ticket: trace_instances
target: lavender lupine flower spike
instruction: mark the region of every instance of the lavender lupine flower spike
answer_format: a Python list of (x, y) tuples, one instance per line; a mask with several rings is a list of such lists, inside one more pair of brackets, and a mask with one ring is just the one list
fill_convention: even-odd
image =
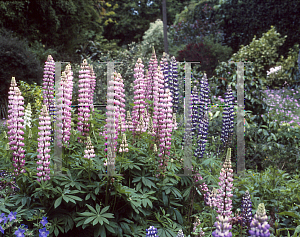
[[(94, 93), (96, 85), (96, 77), (93, 69), (93, 65), (89, 65), (90, 67), (90, 77), (91, 83), (90, 81), (91, 89), (90, 100), (93, 101)], [(92, 102), (91, 107), (91, 111), (95, 112), (94, 111), (94, 106)]]
[(71, 132), (71, 108), (70, 106), (72, 102), (72, 94), (69, 85), (69, 80), (65, 71), (64, 73), (63, 71), (62, 76), (60, 92), (61, 93), (60, 100), (59, 105), (58, 103), (59, 110), (57, 113), (61, 114), (61, 118), (62, 120), (60, 124), (61, 127), (62, 139), (68, 145)]
[[(158, 63), (156, 56), (154, 47), (153, 46), (152, 55), (149, 63), (148, 70), (148, 77), (146, 81), (146, 99), (150, 100), (150, 101), (154, 100), (154, 86), (155, 78), (157, 73)], [(149, 106), (146, 104), (147, 107), (146, 108)]]
[(250, 229), (251, 228), (249, 231), (250, 237), (269, 237), (270, 235), (270, 234), (269, 230), (270, 226), (267, 222), (268, 218), (266, 214), (265, 208), (263, 203), (260, 203), (258, 206), (255, 216), (250, 225)]
[[(43, 82), (43, 95), (44, 101), (43, 101), (47, 108), (49, 112), (49, 115), (55, 119), (55, 106), (54, 91), (54, 87), (55, 67), (55, 62), (52, 57), (51, 55), (48, 55), (47, 61), (45, 62), (44, 71)], [(51, 133), (55, 132), (54, 131), (54, 122), (52, 122), (51, 128)], [(51, 138), (51, 142), (54, 141), (53, 135)]]
[(94, 158), (95, 156), (94, 146), (93, 146), (90, 138), (88, 135), (87, 139), (87, 143), (85, 153), (84, 158), (91, 159), (89, 158)]
[(87, 60), (83, 60), (83, 62), (81, 65), (81, 71), (79, 71), (79, 96), (78, 103), (79, 101), (78, 115), (78, 119), (79, 121), (77, 125), (78, 125), (78, 131), (82, 132), (82, 136), (88, 137), (89, 128), (90, 124), (89, 123), (90, 111), (91, 105), (93, 102), (90, 97), (91, 91), (90, 76), (91, 78), (90, 72), (90, 68), (87, 64)]
[(147, 234), (146, 232), (146, 237), (159, 237), (157, 234), (157, 228), (154, 228), (154, 226), (150, 226), (150, 228), (148, 229), (146, 229)]
[(134, 71), (135, 72), (134, 76), (135, 78), (134, 85), (135, 83), (134, 90), (134, 105), (132, 113), (132, 122), (135, 130), (134, 134), (141, 132), (145, 132), (146, 130), (144, 127), (139, 129), (139, 125), (141, 117), (144, 113), (145, 104), (146, 104), (145, 100), (145, 96), (146, 88), (144, 77), (144, 65), (142, 64), (142, 60), (139, 58), (136, 63)]
[(211, 234), (215, 237), (220, 236), (229, 237), (233, 236), (231, 232), (229, 232), (232, 227), (230, 224), (231, 218), (230, 216), (232, 212), (231, 210), (232, 208), (232, 200), (229, 198), (233, 196), (231, 192), (233, 184), (232, 181), (233, 181), (232, 176), (233, 178), (233, 171), (231, 167), (231, 159), (230, 161), (231, 153), (231, 148), (228, 148), (227, 156), (222, 169), (220, 173), (220, 178), (219, 176), (220, 181), (219, 184), (220, 188), (218, 191), (217, 201), (217, 205), (218, 209), (217, 212), (219, 215), (215, 218), (219, 221), (215, 222), (215, 226), (217, 229)]
[(24, 116), (24, 106), (23, 108), (24, 103), (24, 99), (21, 95), (21, 93), (17, 85), (14, 77), (12, 77), (11, 86), (9, 89), (9, 101), (8, 109), (9, 107), (8, 114), (8, 126), (9, 144), (10, 148), (13, 152), (12, 156), (13, 164), (14, 168), (15, 166), (14, 173), (16, 177), (21, 173), (27, 172), (22, 168), (25, 164), (25, 150), (23, 149), (24, 143), (22, 142), (24, 139), (22, 135), (24, 135), (24, 130), (23, 132), (24, 127), (23, 123), (24, 121), (22, 117)]
[(39, 133), (38, 131), (39, 138), (37, 139), (38, 141), (38, 149), (39, 155), (36, 157), (40, 160), (36, 162), (39, 166), (37, 168), (38, 171), (37, 176), (38, 176), (37, 181), (39, 182), (42, 180), (50, 180), (50, 175), (49, 177), (50, 171), (49, 165), (50, 163), (50, 147), (49, 149), (50, 143), (51, 125), (50, 117), (48, 113), (46, 105), (44, 105), (41, 112), (41, 116), (39, 118), (39, 123), (40, 127), (37, 128), (41, 131)]
[[(196, 217), (196, 222), (192, 224), (194, 225), (193, 232), (196, 232), (196, 230), (201, 223), (198, 217)], [(204, 237), (205, 235), (205, 234), (200, 226), (200, 229), (198, 233), (197, 234), (198, 237)]]

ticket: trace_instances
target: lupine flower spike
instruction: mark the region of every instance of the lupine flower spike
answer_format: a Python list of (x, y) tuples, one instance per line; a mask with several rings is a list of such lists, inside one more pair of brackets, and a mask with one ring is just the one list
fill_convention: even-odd
[[(192, 224), (194, 225), (193, 232), (196, 232), (196, 230), (201, 223), (198, 217), (196, 217), (196, 222)], [(198, 233), (197, 232), (197, 237), (204, 237), (205, 235), (205, 234), (200, 226), (200, 229)]]
[[(55, 62), (50, 54), (49, 56), (48, 54), (47, 60), (45, 63), (44, 69), (43, 84), (43, 95), (44, 101), (43, 101), (46, 106), (50, 116), (51, 117), (53, 118), (53, 122), (55, 119), (55, 110), (56, 104), (55, 106), (54, 91), (54, 87), (55, 67)], [(51, 123), (51, 133), (55, 132), (54, 131), (54, 122)], [(51, 136), (51, 142), (55, 141), (54, 140), (53, 136)]]
[(243, 220), (243, 226), (247, 226), (248, 230), (249, 229), (251, 221), (252, 221), (252, 204), (250, 195), (248, 190), (247, 189), (243, 197), (241, 209)]
[(87, 137), (89, 133), (89, 125), (90, 127), (89, 121), (91, 105), (93, 104), (93, 102), (90, 95), (91, 95), (92, 91), (92, 87), (90, 79), (91, 77), (90, 72), (90, 68), (87, 64), (87, 60), (83, 60), (83, 62), (81, 65), (81, 69), (79, 72), (79, 93), (78, 98), (79, 96), (78, 103), (79, 101), (78, 115), (78, 119), (79, 121), (77, 125), (78, 125), (78, 131), (80, 131), (82, 136)]
[(84, 151), (85, 153), (84, 158), (90, 159), (95, 157), (94, 145), (93, 147), (90, 137), (88, 135), (87, 139), (87, 143), (86, 150)]
[[(135, 72), (134, 76), (135, 80), (134, 83), (135, 84), (134, 89), (134, 105), (132, 113), (132, 120), (135, 134), (139, 133), (138, 128), (138, 127), (141, 117), (144, 113), (144, 109), (146, 105), (145, 99), (146, 87), (144, 76), (144, 64), (143, 66), (142, 61), (139, 57), (135, 66), (134, 72)], [(141, 132), (145, 132), (146, 131), (144, 127), (143, 127), (141, 131)]]
[(14, 77), (12, 77), (11, 86), (9, 89), (9, 95), (8, 100), (9, 98), (8, 113), (8, 129), (9, 141), (10, 148), (13, 152), (12, 157), (14, 169), (15, 176), (17, 176), (21, 173), (27, 172), (22, 168), (25, 164), (25, 150), (23, 149), (24, 145), (23, 141), (24, 139), (23, 134), (24, 136), (24, 130), (23, 132), (24, 127), (23, 123), (24, 121), (22, 117), (24, 116), (24, 106), (23, 108), (24, 103), (24, 99), (17, 85)]
[(175, 58), (174, 55), (171, 59), (171, 62), (169, 66), (169, 77), (168, 81), (169, 85), (169, 88), (171, 92), (173, 108), (173, 113), (177, 113), (179, 100), (179, 94), (178, 81), (177, 77), (178, 77), (177, 67), (177, 63)]
[(123, 133), (122, 143), (121, 143), (119, 151), (120, 153), (123, 152), (128, 152), (128, 145), (126, 139), (126, 134)]
[(220, 181), (219, 184), (220, 188), (218, 191), (217, 202), (217, 206), (218, 208), (217, 213), (220, 214), (216, 217), (218, 221), (214, 223), (216, 228), (218, 228), (211, 234), (215, 237), (219, 236), (230, 237), (232, 236), (232, 234), (229, 230), (233, 227), (230, 225), (231, 218), (232, 200), (230, 199), (233, 195), (231, 192), (233, 184), (232, 181), (233, 181), (232, 176), (233, 178), (233, 171), (231, 167), (231, 148), (228, 148), (227, 156), (222, 169), (220, 173), (220, 178), (219, 176)]
[(265, 208), (263, 203), (260, 203), (258, 206), (255, 216), (250, 225), (250, 229), (249, 231), (250, 237), (259, 237), (263, 236), (264, 237), (268, 237), (270, 236), (270, 232), (269, 231), (270, 225), (267, 223), (268, 217), (266, 214)]
[[(225, 106), (223, 114), (222, 123), (223, 123), (222, 127), (221, 140), (223, 143), (223, 148), (222, 153), (227, 143), (230, 142), (233, 134), (234, 122), (234, 113), (233, 115), (234, 110), (233, 101), (234, 103), (234, 98), (232, 94), (231, 86), (229, 84), (225, 98)], [(233, 106), (228, 106), (231, 105)]]
[(181, 228), (178, 232), (177, 236), (175, 237), (185, 237)]
[(28, 128), (31, 128), (31, 118), (32, 120), (31, 115), (32, 117), (31, 105), (29, 102), (28, 104), (25, 111), (24, 122), (24, 127), (26, 130), (28, 125)]
[(37, 168), (38, 171), (37, 176), (38, 176), (37, 181), (39, 182), (42, 180), (50, 180), (50, 175), (49, 177), (50, 171), (49, 165), (50, 163), (50, 147), (49, 149), (50, 144), (51, 136), (50, 138), (51, 130), (51, 124), (50, 117), (48, 113), (46, 105), (44, 105), (42, 109), (41, 115), (39, 118), (39, 125), (41, 125), (37, 128), (41, 131), (38, 132), (39, 138), (37, 139), (38, 141), (38, 149), (39, 155), (36, 157), (40, 160), (36, 162), (39, 166)]

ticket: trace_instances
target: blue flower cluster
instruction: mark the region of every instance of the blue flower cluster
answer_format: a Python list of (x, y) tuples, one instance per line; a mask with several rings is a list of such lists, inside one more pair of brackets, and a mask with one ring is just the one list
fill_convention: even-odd
[[(16, 218), (17, 213), (16, 212), (12, 212), (6, 217), (4, 213), (1, 213), (0, 218), (0, 224), (3, 222), (3, 225), (0, 225), (0, 226), (0, 231), (3, 235), (5, 231), (6, 230), (12, 227), (12, 224), (17, 222), (17, 216)], [(47, 219), (47, 217), (43, 217), (41, 221), (40, 220), (40, 224), (42, 224), (44, 228), (40, 229), (39, 232), (39, 237), (47, 237), (49, 234), (49, 232), (46, 227), (45, 227), (48, 222)], [(28, 230), (28, 226), (21, 224), (14, 233), (16, 237), (24, 237), (26, 233)]]

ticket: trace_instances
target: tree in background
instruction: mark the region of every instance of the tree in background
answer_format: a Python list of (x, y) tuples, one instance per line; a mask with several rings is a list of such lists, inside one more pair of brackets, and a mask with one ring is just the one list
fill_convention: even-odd
[(286, 57), (288, 53), (288, 49), (293, 47), (297, 43), (299, 43), (300, 23), (299, 17), (298, 17), (300, 9), (300, 4), (299, 0), (282, 1), (272, 0), (265, 1), (257, 0), (229, 0), (227, 1), (223, 1), (223, 3), (215, 6), (217, 15), (222, 18), (221, 26), (224, 32), (224, 42), (233, 49), (233, 52), (236, 53), (241, 45), (248, 45), (252, 40), (255, 34), (257, 38), (259, 38), (270, 29), (271, 25), (275, 26), (278, 32), (283, 36), (287, 35), (287, 38), (284, 44), (278, 50), (279, 54)]
[(1, 63), (0, 72), (0, 80), (1, 84), (0, 89), (0, 101), (2, 102), (7, 100), (10, 83), (12, 78), (14, 76), (19, 87), (20, 81), (21, 80), (30, 84), (37, 82), (41, 84), (43, 76), (43, 67), (36, 58), (36, 56), (31, 52), (27, 50), (24, 41), (18, 39), (12, 36), (11, 32), (3, 30), (0, 36), (0, 65)]
[(8, 29), (14, 32), (15, 36), (28, 40), (30, 46), (36, 42), (40, 42), (46, 48), (51, 48), (57, 51), (57, 55), (53, 55), (56, 61), (77, 61), (81, 60), (78, 56), (74, 58), (75, 51), (79, 44), (85, 45), (88, 40), (92, 40), (101, 41), (101, 36), (103, 32), (103, 23), (109, 22), (110, 16), (115, 12), (106, 10), (115, 7), (107, 1), (91, 0), (72, 0), (68, 1), (60, 0), (54, 1), (32, 0), (25, 0), (23, 1), (7, 1), (0, 2), (0, 27)]
[[(158, 18), (162, 20), (162, 0), (149, 0), (131, 1), (120, 0), (118, 3), (118, 7), (113, 11), (117, 14), (111, 17), (118, 23), (110, 22), (104, 26), (104, 35), (107, 40), (118, 39), (118, 45), (120, 46), (127, 45), (133, 42), (137, 42), (142, 41), (143, 33), (148, 30), (151, 22), (155, 22)], [(171, 25), (175, 19), (176, 14), (184, 9), (184, 6), (190, 1), (172, 0), (166, 0), (167, 10), (167, 24)]]

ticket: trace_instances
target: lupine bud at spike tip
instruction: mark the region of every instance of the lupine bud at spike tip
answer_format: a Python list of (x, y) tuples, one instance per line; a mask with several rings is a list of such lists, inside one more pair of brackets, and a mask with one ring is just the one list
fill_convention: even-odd
[(267, 223), (268, 217), (266, 214), (265, 208), (263, 203), (260, 203), (258, 206), (256, 213), (253, 220), (251, 221), (249, 233), (250, 235), (250, 237), (258, 237), (262, 236), (267, 237), (271, 236), (269, 231), (270, 225)]

